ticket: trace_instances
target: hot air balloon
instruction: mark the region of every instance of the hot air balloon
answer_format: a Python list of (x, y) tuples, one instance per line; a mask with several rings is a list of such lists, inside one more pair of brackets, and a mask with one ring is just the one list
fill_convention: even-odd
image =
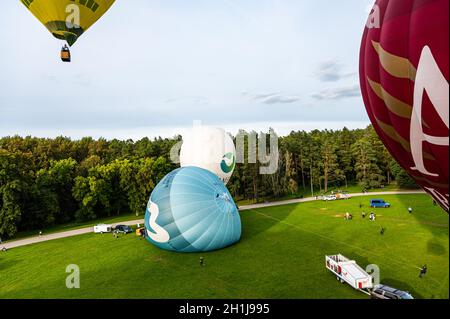
[(214, 173), (226, 184), (227, 184), (233, 173), (236, 163), (236, 149), (232, 139), (223, 129), (203, 126), (193, 128), (189, 133), (183, 135), (183, 142), (180, 154), (180, 161), (181, 167), (186, 167), (193, 166), (203, 168)]
[[(76, 42), (81, 35), (85, 32), (99, 19), (105, 14), (116, 0), (20, 0), (34, 16), (57, 38), (65, 41), (71, 46)], [(65, 62), (70, 62), (70, 49), (65, 45), (61, 51), (61, 59)]]
[(448, 212), (449, 206), (449, 0), (377, 0), (368, 20), (363, 37), (360, 55), (360, 80), (363, 97), (370, 118), (377, 132), (390, 152), (406, 171)]
[(146, 236), (149, 242), (164, 250), (180, 252), (203, 252), (221, 249), (231, 245), (240, 240), (241, 232), (241, 222), (238, 210), (229, 192), (221, 180), (214, 174), (206, 170), (195, 167), (178, 168), (164, 177), (151, 194), (147, 207), (145, 218)]

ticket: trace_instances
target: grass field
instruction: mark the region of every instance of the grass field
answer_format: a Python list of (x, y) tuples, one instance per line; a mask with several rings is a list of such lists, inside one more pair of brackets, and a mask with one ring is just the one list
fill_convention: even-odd
[[(5, 253), (0, 253), (0, 298), (289, 298), (368, 298), (365, 295), (337, 282), (335, 277), (324, 268), (324, 254), (341, 253), (355, 260), (363, 267), (369, 264), (377, 264), (381, 270), (381, 282), (408, 291), (416, 298), (449, 298), (449, 248), (448, 215), (439, 208), (432, 205), (429, 197), (425, 195), (391, 195), (383, 197), (394, 206), (390, 209), (377, 209), (378, 218), (376, 222), (360, 218), (359, 202), (366, 204), (363, 210), (370, 212), (366, 205), (370, 197), (337, 202), (315, 202), (242, 212), (243, 234), (241, 242), (225, 250), (204, 254), (179, 254), (162, 251), (131, 234), (115, 240), (111, 234), (98, 235), (89, 234), (13, 249)], [(81, 274), (81, 289), (68, 290), (65, 286), (67, 264), (78, 264)], [(419, 266), (427, 263), (429, 271), (425, 278), (419, 279)], [(347, 211), (355, 215), (354, 221), (345, 221), (343, 217)], [(206, 267), (199, 267), (199, 256), (205, 256)], [(406, 208), (411, 204), (415, 212), (410, 216)], [(383, 237), (379, 233), (382, 226), (387, 230)]]

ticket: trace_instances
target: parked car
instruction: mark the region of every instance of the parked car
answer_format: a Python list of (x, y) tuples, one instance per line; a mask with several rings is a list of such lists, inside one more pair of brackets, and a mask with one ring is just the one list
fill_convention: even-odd
[(104, 233), (108, 233), (112, 232), (113, 228), (111, 225), (104, 224), (100, 224), (95, 226), (94, 227), (94, 233), (98, 233), (102, 234)]
[(125, 234), (132, 233), (133, 231), (133, 230), (130, 226), (124, 225), (118, 225), (115, 227), (115, 231), (118, 233), (122, 233)]
[(385, 200), (379, 199), (372, 199), (370, 203), (370, 207), (375, 208), (387, 208), (391, 207), (390, 203), (383, 201)]
[(323, 199), (325, 201), (333, 201), (337, 200), (337, 197), (334, 195), (326, 195), (328, 196), (324, 196)]
[(337, 193), (336, 196), (337, 199), (340, 200), (349, 199), (350, 197), (351, 196), (347, 193), (341, 192), (342, 193)]
[(410, 293), (403, 291), (384, 285), (378, 285), (374, 287), (374, 288), (371, 292), (371, 298), (374, 299), (414, 299)]

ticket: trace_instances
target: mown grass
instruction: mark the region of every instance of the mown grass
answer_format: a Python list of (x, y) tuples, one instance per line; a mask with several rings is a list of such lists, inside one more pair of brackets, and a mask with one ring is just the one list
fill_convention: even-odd
[[(381, 282), (410, 292), (417, 298), (449, 298), (449, 277), (448, 215), (433, 204), (427, 195), (390, 195), (384, 197), (394, 207), (375, 211), (378, 216), (376, 223), (360, 217), (360, 202), (366, 205), (361, 209), (371, 212), (367, 205), (370, 197), (334, 202), (314, 202), (242, 212), (243, 230), (242, 240), (237, 244), (225, 250), (203, 254), (179, 254), (162, 251), (131, 234), (117, 239), (109, 234), (100, 235), (90, 234), (57, 240), (10, 250), (0, 254), (0, 298), (289, 298), (334, 298), (345, 299), (368, 298), (364, 294), (338, 283), (333, 275), (327, 271), (324, 265), (324, 255), (340, 253), (356, 260), (363, 268), (369, 264), (376, 264), (381, 268)], [(81, 272), (81, 289), (67, 289), (65, 285), (66, 275), (65, 269), (68, 264), (78, 264)], [(423, 279), (419, 279), (419, 267), (427, 263), (429, 271)], [(353, 221), (345, 221), (343, 217), (347, 211), (355, 215)], [(199, 267), (199, 256), (205, 257), (206, 267)], [(413, 206), (414, 212), (411, 216), (406, 210), (409, 205)], [(380, 227), (386, 227), (385, 236), (380, 235)]]

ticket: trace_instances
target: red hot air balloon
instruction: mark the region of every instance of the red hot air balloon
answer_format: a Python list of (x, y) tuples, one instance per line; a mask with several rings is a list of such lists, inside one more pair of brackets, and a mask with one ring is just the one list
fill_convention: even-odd
[(377, 0), (368, 20), (363, 37), (360, 55), (360, 79), (363, 98), (370, 118), (377, 132), (390, 152), (401, 166), (449, 213), (449, 0)]

